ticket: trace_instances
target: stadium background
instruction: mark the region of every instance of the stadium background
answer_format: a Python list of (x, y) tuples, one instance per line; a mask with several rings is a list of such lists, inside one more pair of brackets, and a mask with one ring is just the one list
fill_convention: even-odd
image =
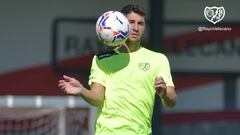
[[(13, 134), (17, 132), (20, 134), (91, 134), (92, 124), (94, 120), (94, 111), (97, 109), (91, 107), (79, 98), (64, 95), (57, 87), (57, 80), (65, 73), (76, 77), (86, 84), (91, 57), (96, 51), (104, 49), (95, 39), (94, 30), (94, 21), (102, 12), (110, 10), (118, 10), (127, 3), (136, 2), (144, 6), (147, 12), (147, 19), (158, 16), (162, 10), (162, 20), (157, 18), (156, 22), (164, 22), (155, 27), (162, 30), (154, 34), (159, 36), (159, 46), (151, 46), (149, 39), (150, 30), (149, 25), (144, 38), (146, 46), (165, 53), (168, 55), (173, 69), (173, 75), (177, 90), (178, 100), (177, 106), (173, 109), (160, 109), (163, 113), (162, 117), (157, 117), (162, 124), (155, 129), (156, 134), (161, 131), (164, 134), (196, 135), (201, 134), (218, 134), (222, 135), (229, 134), (238, 134), (240, 125), (240, 91), (239, 93), (240, 83), (239, 75), (240, 71), (240, 30), (240, 21), (238, 4), (240, 2), (236, 0), (224, 1), (201, 1), (187, 0), (179, 1), (175, 0), (161, 1), (152, 0), (154, 7), (148, 0), (136, 1), (120, 1), (122, 0), (113, 1), (107, 0), (103, 2), (95, 0), (81, 1), (74, 0), (32, 1), (28, 0), (16, 1), (12, 0), (6, 1), (1, 1), (0, 7), (0, 14), (1, 18), (0, 25), (0, 57), (0, 134)], [(226, 14), (223, 20), (215, 25), (212, 24), (205, 19), (203, 12), (206, 6), (224, 6)], [(199, 32), (197, 27), (231, 27), (232, 31), (205, 32), (207, 31)], [(155, 6), (157, 14), (151, 14)], [(147, 23), (155, 26), (153, 22)]]

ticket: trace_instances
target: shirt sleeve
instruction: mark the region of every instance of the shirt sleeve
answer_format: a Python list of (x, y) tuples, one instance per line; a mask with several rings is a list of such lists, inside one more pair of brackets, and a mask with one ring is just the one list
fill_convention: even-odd
[(106, 78), (106, 73), (101, 69), (99, 64), (97, 64), (97, 59), (98, 59), (95, 55), (94, 58), (93, 57), (90, 73), (89, 79), (88, 83), (90, 87), (92, 83), (95, 82), (102, 84), (104, 86), (105, 86)]
[(166, 83), (166, 86), (171, 86), (175, 87), (173, 82), (171, 74), (170, 65), (168, 59), (165, 55), (162, 54), (161, 60), (160, 63), (160, 67), (158, 72), (158, 76), (164, 77), (163, 78), (163, 79)]

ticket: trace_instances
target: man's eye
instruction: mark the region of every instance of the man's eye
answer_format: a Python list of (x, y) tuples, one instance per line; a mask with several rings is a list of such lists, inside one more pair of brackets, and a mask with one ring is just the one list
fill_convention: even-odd
[(144, 26), (146, 24), (143, 22), (141, 22), (138, 24)]

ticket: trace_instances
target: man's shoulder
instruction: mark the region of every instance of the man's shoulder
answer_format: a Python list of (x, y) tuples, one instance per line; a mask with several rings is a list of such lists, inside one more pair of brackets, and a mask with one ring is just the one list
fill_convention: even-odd
[(156, 52), (158, 51), (151, 50), (147, 48), (144, 48), (143, 46), (143, 52), (147, 54), (148, 54), (148, 56), (159, 57), (163, 57), (163, 58), (167, 56), (161, 52)]

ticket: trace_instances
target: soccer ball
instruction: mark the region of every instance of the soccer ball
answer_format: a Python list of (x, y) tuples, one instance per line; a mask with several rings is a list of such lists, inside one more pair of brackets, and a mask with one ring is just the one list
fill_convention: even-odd
[(125, 16), (125, 15), (118, 11), (110, 11), (103, 13), (98, 19), (96, 25), (96, 33), (99, 40), (103, 42), (103, 44), (110, 46), (117, 46), (123, 43), (127, 40), (130, 30), (130, 26), (128, 20)]

